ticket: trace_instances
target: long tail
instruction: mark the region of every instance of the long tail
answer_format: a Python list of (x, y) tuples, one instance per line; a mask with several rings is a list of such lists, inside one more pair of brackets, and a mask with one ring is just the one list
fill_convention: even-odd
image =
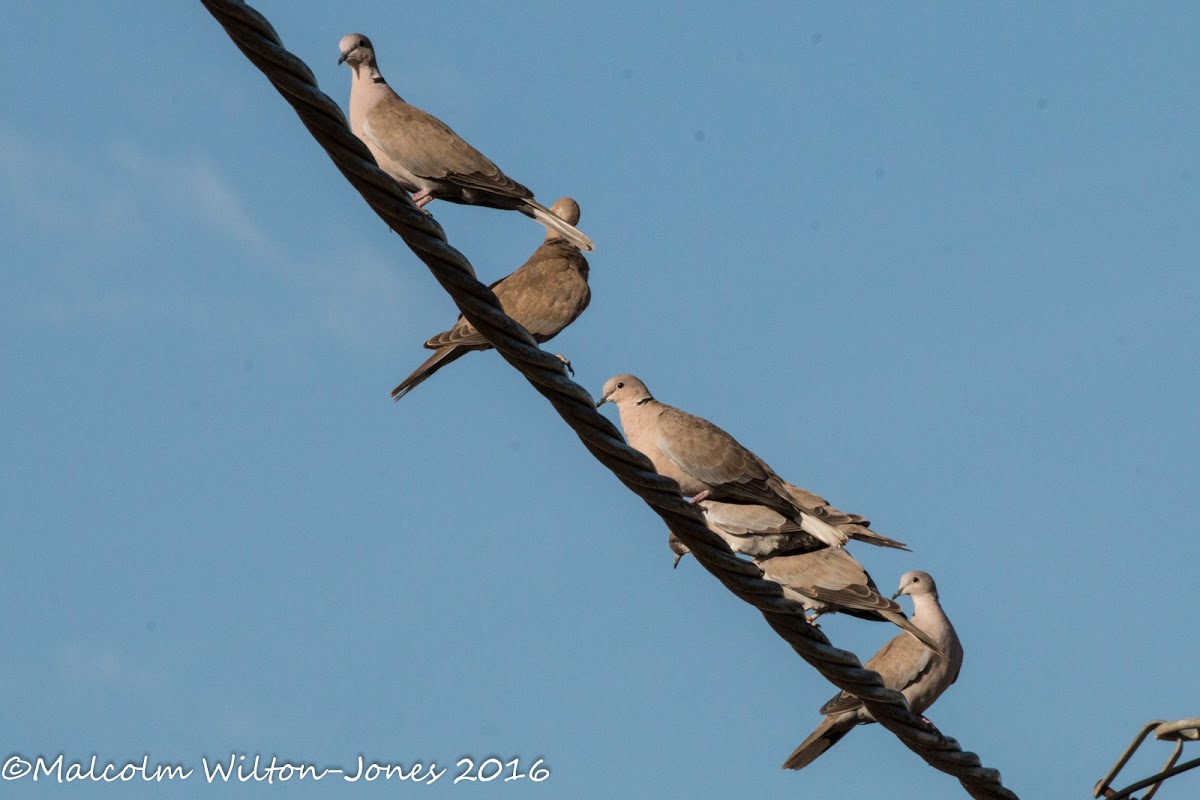
[(397, 386), (391, 391), (391, 398), (396, 402), (443, 367), (471, 351), (467, 348), (452, 345), (440, 348)]
[(531, 199), (526, 198), (519, 210), (543, 224), (549, 226), (566, 238), (579, 249), (589, 253), (594, 250), (594, 244), (592, 240), (572, 225), (562, 219), (548, 209)]
[(940, 645), (927, 634), (916, 626), (901, 613), (881, 609), (880, 614), (886, 619), (914, 636), (941, 657), (947, 658), (947, 655)]
[[(848, 537), (877, 546), (908, 550), (907, 544), (876, 533), (869, 529), (870, 522), (860, 515), (845, 513), (831, 507), (825, 499), (786, 481), (781, 481), (786, 491), (798, 507), (807, 510), (810, 515), (837, 529), (843, 538)], [(825, 539), (817, 533), (818, 538)]]
[(846, 526), (850, 528), (849, 533), (850, 538), (877, 546), (899, 549), (909, 551), (909, 549), (905, 543), (886, 537), (859, 525)]
[(811, 763), (846, 735), (858, 723), (857, 714), (848, 713), (827, 716), (809, 736), (796, 748), (781, 766), (786, 769), (799, 770)]

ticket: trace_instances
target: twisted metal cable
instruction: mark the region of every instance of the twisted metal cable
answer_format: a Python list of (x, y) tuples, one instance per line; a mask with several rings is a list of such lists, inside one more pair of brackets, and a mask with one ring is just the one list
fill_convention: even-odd
[(597, 412), (588, 392), (565, 376), (561, 361), (540, 349), (526, 330), (504, 314), (493, 292), (475, 278), (472, 266), (464, 256), (448, 244), (443, 230), (432, 218), (417, 209), (406, 192), (378, 167), (366, 147), (350, 130), (338, 105), (317, 88), (315, 77), (304, 63), (284, 48), (276, 32), (260, 13), (239, 0), (201, 0), (247, 58), (258, 67), (291, 105), (336, 166), (373, 209), (423, 261), (466, 318), (553, 406), (592, 454), (661, 517), (672, 532), (689, 547), (699, 563), (739, 598), (758, 608), (772, 628), (805, 660), (833, 684), (859, 698), (875, 719), (932, 766), (959, 779), (969, 795), (978, 800), (1017, 800), (1017, 796), (1001, 784), (999, 771), (981, 766), (980, 759), (909, 710), (901, 693), (884, 687), (878, 674), (864, 669), (855, 654), (833, 647), (823, 633), (804, 620), (802, 605), (784, 598), (780, 584), (765, 580), (759, 567), (734, 555), (723, 541), (707, 528), (697, 508), (682, 499), (678, 484), (657, 474), (646, 457), (628, 446), (613, 424)]

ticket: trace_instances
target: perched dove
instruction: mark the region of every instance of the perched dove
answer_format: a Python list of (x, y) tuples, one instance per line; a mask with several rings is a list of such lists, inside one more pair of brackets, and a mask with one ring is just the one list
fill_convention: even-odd
[(707, 499), (760, 504), (781, 515), (826, 545), (840, 548), (854, 532), (837, 527), (844, 522), (848, 527), (866, 530), (863, 518), (837, 512), (832, 522), (825, 519), (821, 510), (830, 511), (824, 500), (784, 481), (760, 458), (736, 441), (731, 435), (712, 423), (655, 400), (641, 380), (625, 373), (606, 381), (596, 407), (610, 401), (616, 404), (629, 445), (645, 454), (659, 473), (678, 481), (683, 495), (693, 497), (693, 503)]
[[(780, 584), (786, 597), (797, 601), (816, 613), (809, 621), (814, 621), (823, 614), (839, 612), (865, 619), (891, 622), (914, 635), (928, 646), (941, 653), (940, 646), (906, 618), (897, 603), (880, 595), (876, 585), (863, 566), (842, 548), (832, 548), (781, 515), (761, 505), (724, 503), (706, 500), (699, 503), (709, 528), (723, 539), (734, 552), (753, 557), (766, 578)], [(671, 533), (668, 544), (676, 554), (675, 567), (690, 550)]]
[[(758, 504), (730, 503), (708, 500), (698, 502), (709, 528), (722, 537), (734, 552), (760, 559), (787, 554), (811, 552), (827, 546), (825, 541), (810, 532), (814, 526), (828, 524), (830, 519), (812, 514), (805, 514), (804, 520), (811, 525), (798, 524), (769, 508)], [(879, 546), (908, 550), (904, 544), (878, 534), (860, 525), (837, 528), (851, 538)], [(684, 555), (673, 547), (678, 556)]]
[(361, 34), (348, 34), (341, 39), (339, 64), (348, 62), (353, 72), (349, 105), (349, 119), (352, 131), (366, 144), (380, 167), (408, 191), (414, 193), (413, 200), (419, 208), (435, 198), (457, 203), (519, 211), (558, 231), (581, 250), (591, 251), (595, 248), (591, 239), (535, 201), (527, 188), (509, 178), (495, 165), (434, 116), (407, 103), (392, 90), (380, 73), (371, 41)]
[[(580, 251), (554, 228), (548, 226), (545, 241), (520, 268), (491, 286), (506, 313), (527, 329), (537, 342), (542, 343), (552, 338), (569, 325), (586, 309), (591, 299), (588, 282), (589, 264)], [(471, 351), (491, 349), (491, 345), (475, 328), (460, 315), (454, 327), (429, 339), (424, 346), (436, 352), (392, 391), (392, 400), (398, 400), (441, 368)], [(561, 198), (553, 204), (552, 211), (572, 224), (579, 220), (579, 205), (570, 198)]]
[[(894, 597), (906, 594), (913, 598), (914, 610), (911, 622), (930, 636), (949, 657), (942, 658), (905, 632), (892, 639), (867, 662), (866, 668), (879, 673), (887, 687), (901, 691), (913, 713), (922, 715), (957, 678), (963, 661), (963, 649), (955, 631), (940, 605), (935, 581), (926, 572), (910, 571), (901, 576), (899, 589)], [(784, 763), (783, 768), (800, 770), (821, 755), (857, 725), (873, 722), (873, 718), (855, 697), (842, 691), (822, 707), (819, 712), (828, 715)]]
[(796, 600), (817, 613), (810, 621), (826, 613), (840, 612), (864, 619), (891, 622), (914, 636), (941, 656), (948, 655), (939, 642), (907, 619), (896, 602), (879, 594), (877, 586), (861, 564), (843, 549), (826, 547), (814, 551), (763, 559), (756, 562), (763, 571), (764, 577), (781, 585), (787, 598)]

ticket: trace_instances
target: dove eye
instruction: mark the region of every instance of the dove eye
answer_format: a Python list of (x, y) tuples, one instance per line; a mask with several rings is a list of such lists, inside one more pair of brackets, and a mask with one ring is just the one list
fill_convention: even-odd
[(623, 382), (619, 382), (617, 385), (618, 390), (619, 389), (624, 387), (624, 383)]

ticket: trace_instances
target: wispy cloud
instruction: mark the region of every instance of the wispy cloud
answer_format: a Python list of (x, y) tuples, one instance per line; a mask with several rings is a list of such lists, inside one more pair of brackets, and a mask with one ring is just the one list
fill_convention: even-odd
[[(296, 252), (261, 223), (217, 164), (204, 155), (155, 152), (123, 141), (100, 147), (96, 156), (31, 139), (0, 125), (0, 234), (21, 253), (20, 263), (10, 263), (12, 294), (1, 303), (12, 306), (8, 321), (34, 325), (157, 324), (199, 327), (217, 340), (231, 335), (257, 337), (274, 342), (320, 334), (354, 350), (378, 342), (381, 330), (401, 313), (405, 284), (421, 276), (396, 270), (405, 257), (398, 240), (393, 254), (374, 250), (370, 246), (331, 240), (327, 250)], [(229, 253), (209, 275), (198, 276), (177, 265), (203, 246), (208, 252)], [(257, 295), (227, 277), (240, 271), (250, 284), (257, 275)]]
[[(136, 180), (135, 185), (142, 187), (158, 187), (157, 199), (170, 203), (181, 213), (193, 216), (205, 226), (251, 250), (255, 257), (276, 262), (286, 257), (284, 249), (259, 227), (238, 196), (214, 164), (202, 157), (192, 156), (181, 160), (155, 155), (136, 149), (127, 143), (118, 143), (112, 147), (112, 164)], [(166, 192), (162, 187), (172, 187)]]

